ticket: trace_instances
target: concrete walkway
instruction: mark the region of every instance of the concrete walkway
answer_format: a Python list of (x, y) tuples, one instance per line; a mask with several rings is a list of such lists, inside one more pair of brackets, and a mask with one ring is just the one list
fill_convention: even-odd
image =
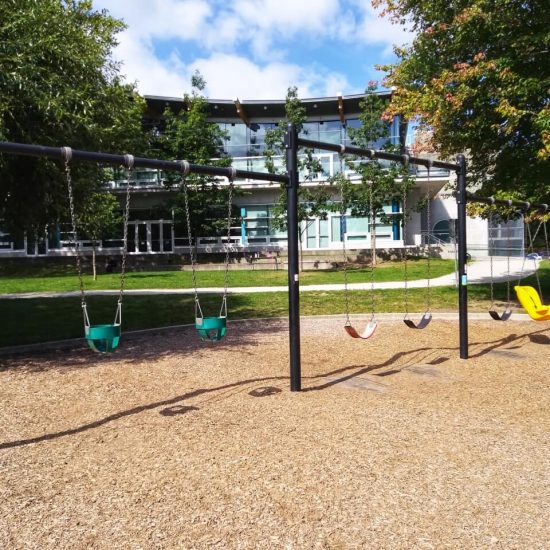
[[(510, 258), (510, 267), (508, 271), (508, 262), (506, 257), (493, 258), (492, 272), (494, 282), (513, 281), (533, 274), (538, 268), (540, 260), (525, 260), (521, 258)], [(468, 284), (489, 284), (491, 280), (491, 263), (489, 259), (481, 258), (473, 260), (467, 267)], [(0, 295), (0, 298), (11, 299), (51, 297), (70, 297), (79, 296), (80, 292), (76, 290), (68, 292), (38, 292)], [(155, 289), (125, 290), (125, 295), (150, 295), (177, 294), (192, 295), (195, 291), (191, 288), (182, 288), (180, 289)], [(238, 294), (253, 293), (286, 292), (288, 286), (259, 286), (257, 287), (228, 287), (228, 293)], [(300, 292), (317, 291), (335, 291), (344, 289), (344, 284), (323, 284), (319, 285), (300, 285)], [(429, 280), (430, 286), (456, 286), (456, 272)], [(395, 289), (404, 287), (404, 281), (375, 282), (374, 289)], [(348, 290), (368, 290), (372, 287), (369, 281), (361, 283), (348, 283)], [(119, 290), (97, 290), (95, 291), (86, 291), (86, 295), (119, 295)], [(408, 281), (408, 288), (424, 288), (429, 283), (427, 279)], [(198, 294), (222, 293), (223, 288), (216, 287), (198, 288)]]

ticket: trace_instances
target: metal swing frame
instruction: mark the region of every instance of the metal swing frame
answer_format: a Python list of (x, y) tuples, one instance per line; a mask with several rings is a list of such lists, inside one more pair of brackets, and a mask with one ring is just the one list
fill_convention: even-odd
[(186, 220), (188, 239), (188, 246), (192, 272), (192, 281), (194, 293), (195, 313), (195, 328), (202, 341), (219, 341), (223, 339), (226, 334), (227, 328), (227, 302), (231, 235), (232, 203), (234, 181), (237, 172), (235, 168), (230, 167), (228, 194), (227, 227), (225, 252), (224, 271), (224, 287), (221, 305), (218, 316), (204, 316), (201, 306), (197, 287), (196, 268), (196, 254), (192, 235), (187, 181), (187, 177), (190, 172), (190, 164), (186, 161), (181, 161), (181, 177), (180, 184), (183, 191)]
[(123, 219), (123, 247), (119, 295), (113, 324), (107, 324), (91, 325), (87, 305), (83, 279), (81, 251), (77, 233), (76, 217), (70, 164), (73, 155), (71, 147), (62, 147), (61, 152), (66, 180), (72, 229), (72, 239), (75, 252), (75, 260), (79, 281), (79, 285), (84, 325), (84, 334), (90, 348), (99, 353), (111, 353), (119, 346), (121, 333), (123, 296), (124, 292), (127, 250), (130, 201), (131, 178), (134, 166), (134, 157), (130, 155), (124, 155), (124, 165), (127, 169), (126, 195)]
[[(403, 321), (408, 328), (421, 330), (427, 327), (432, 320), (431, 307), (431, 288), (430, 284), (431, 274), (431, 250), (430, 235), (431, 225), (430, 194), (431, 187), (430, 174), (430, 170), (434, 164), (430, 159), (427, 166), (428, 172), (428, 189), (426, 193), (427, 205), (427, 215), (428, 237), (427, 250), (428, 254), (427, 259), (428, 275), (426, 291), (426, 309), (421, 318), (417, 321), (410, 319), (408, 308), (409, 301), (408, 296), (408, 256), (405, 244), (403, 249), (404, 253), (404, 297), (405, 313)], [(406, 233), (407, 202), (406, 197), (407, 190), (404, 185), (403, 190), (403, 239), (405, 239)], [(405, 159), (404, 166), (408, 166), (408, 158)]]

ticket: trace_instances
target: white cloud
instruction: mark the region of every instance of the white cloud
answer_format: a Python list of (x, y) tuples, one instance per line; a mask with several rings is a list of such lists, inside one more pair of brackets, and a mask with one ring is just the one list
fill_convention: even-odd
[(370, 3), (360, 0), (353, 0), (360, 15), (356, 23), (355, 30), (350, 35), (353, 39), (368, 44), (382, 44), (386, 46), (384, 52), (387, 56), (393, 49), (393, 45), (402, 45), (411, 42), (414, 34), (409, 31), (400, 25), (392, 24), (388, 17), (379, 17), (379, 11), (375, 10)]
[(159, 64), (146, 49), (135, 52), (145, 61), (149, 60), (149, 68), (146, 64), (142, 70), (138, 65), (133, 69), (141, 83), (139, 90), (146, 95), (158, 95), (181, 97), (184, 91), (189, 91), (191, 77), (197, 69), (207, 81), (206, 96), (217, 99), (233, 99), (237, 96), (241, 99), (284, 99), (289, 86), (297, 86), (301, 97), (335, 96), (338, 91), (351, 89), (345, 75), (331, 72), (321, 67), (304, 68), (295, 64), (275, 62), (266, 64), (257, 64), (246, 58), (237, 55), (220, 53), (204, 58), (198, 59), (185, 66), (174, 53), (166, 64)]
[(276, 62), (263, 65), (257, 65), (248, 59), (234, 55), (222, 54), (216, 54), (207, 59), (196, 60), (190, 67), (191, 72), (199, 70), (207, 82), (207, 92), (210, 97), (220, 99), (224, 98), (257, 99), (284, 99), (289, 86), (298, 86), (300, 97), (315, 97), (333, 95), (349, 86), (345, 76), (317, 68), (304, 68), (294, 64)]
[(183, 40), (200, 40), (203, 35), (203, 31), (212, 12), (208, 0), (94, 0), (94, 7), (107, 9), (111, 15), (124, 20), (132, 33), (136, 36), (144, 36), (167, 40), (176, 38)]
[[(338, 91), (352, 93), (363, 89), (370, 69), (368, 56), (364, 55), (354, 63), (354, 72), (365, 77), (360, 90), (352, 89), (341, 68), (331, 71), (323, 58), (323, 47), (326, 43), (344, 49), (353, 45), (354, 51), (361, 44), (386, 46), (385, 56), (390, 53), (392, 43), (400, 44), (411, 38), (397, 26), (392, 26), (388, 20), (379, 18), (367, 0), (94, 0), (95, 9), (105, 8), (115, 17), (124, 19), (129, 28), (118, 36), (120, 42), (114, 56), (123, 63), (122, 72), (131, 81), (138, 81), (138, 88), (142, 94), (181, 96), (190, 86), (190, 78), (195, 69), (199, 69), (207, 81), (209, 96), (220, 98), (231, 98), (237, 95), (243, 99), (259, 98), (282, 99), (289, 85), (298, 85), (302, 97), (333, 95)], [(293, 56), (303, 51), (298, 64)]]

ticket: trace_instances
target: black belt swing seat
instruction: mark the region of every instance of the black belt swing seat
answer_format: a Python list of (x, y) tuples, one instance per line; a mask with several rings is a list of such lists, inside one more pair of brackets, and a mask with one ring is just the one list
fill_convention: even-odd
[[(427, 267), (428, 271), (427, 275), (426, 298), (427, 301), (426, 310), (418, 321), (413, 321), (409, 316), (408, 305), (409, 301), (408, 296), (408, 256), (405, 244), (403, 245), (404, 273), (404, 300), (405, 314), (403, 321), (408, 328), (421, 330), (426, 328), (432, 320), (432, 315), (430, 311), (431, 303), (431, 289), (430, 285), (431, 273), (431, 245), (429, 232), (431, 227), (430, 202), (430, 170), (434, 161), (428, 159), (428, 188), (426, 194), (426, 198), (427, 204), (426, 208), (427, 212), (428, 239), (427, 248)], [(403, 238), (403, 242), (405, 243), (406, 234), (407, 202), (407, 189), (404, 180), (403, 189), (403, 220), (402, 224)], [(408, 155), (404, 155), (404, 166), (408, 166)]]

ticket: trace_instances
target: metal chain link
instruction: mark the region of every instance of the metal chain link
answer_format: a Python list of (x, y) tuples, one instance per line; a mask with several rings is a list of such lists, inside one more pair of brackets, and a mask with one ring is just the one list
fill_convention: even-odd
[(125, 282), (126, 262), (128, 250), (128, 228), (130, 205), (131, 187), (131, 183), (134, 172), (133, 167), (133, 159), (131, 165), (127, 170), (126, 193), (125, 207), (123, 217), (123, 249), (121, 266), (120, 289), (118, 302), (119, 306), (122, 304)]
[[(534, 243), (543, 222), (541, 222), (535, 232), (534, 236), (532, 236), (529, 222), (527, 225), (529, 241), (529, 250), (533, 253)], [(535, 277), (537, 284), (539, 294), (542, 298), (542, 291), (540, 279), (538, 271), (536, 264), (536, 260), (532, 260), (535, 262)], [(526, 254), (524, 254), (524, 258), (523, 267), (525, 263)]]
[[(79, 280), (79, 284), (81, 299), (81, 304), (84, 309), (86, 306), (86, 298), (84, 289), (80, 244), (77, 237), (76, 216), (75, 212), (73, 191), (72, 184), (72, 179), (70, 165), (70, 160), (67, 157), (64, 163), (66, 180), (68, 193), (70, 214), (72, 227), (72, 239), (75, 252), (75, 258), (77, 271)], [(69, 148), (66, 148), (66, 157), (71, 155)]]
[(192, 281), (194, 292), (194, 297), (196, 306), (198, 303), (198, 297), (196, 276), (195, 267), (195, 255), (193, 247), (190, 216), (187, 181), (185, 175), (182, 175), (180, 182), (183, 190), (184, 197), (184, 201), (186, 220), (188, 239), (188, 245), (191, 264), (192, 272)]
[(374, 209), (373, 188), (373, 183), (371, 180), (369, 183), (369, 210), (371, 226), (371, 265), (370, 284), (371, 306), (371, 323), (374, 318), (375, 314), (374, 278), (375, 274), (375, 261), (376, 249), (375, 244), (376, 222)]
[(343, 180), (340, 187), (341, 204), (340, 211), (340, 230), (342, 242), (343, 260), (344, 282), (345, 315), (346, 319), (346, 325), (351, 325), (350, 314), (348, 284), (348, 264), (346, 244), (346, 237), (345, 232), (343, 232), (345, 216), (347, 208), (345, 197), (345, 184)]
[(405, 242), (406, 234), (406, 227), (407, 205), (407, 199), (406, 201), (407, 192), (405, 183), (404, 181), (403, 190), (403, 218), (402, 229), (403, 233), (402, 237), (403, 241), (404, 274), (404, 297), (405, 313), (405, 317), (407, 317), (409, 313), (408, 308), (409, 298), (408, 289), (408, 256)]
[(492, 236), (493, 226), (493, 215), (491, 210), (489, 213), (489, 237), (488, 241), (489, 247), (490, 271), (490, 309), (493, 309), (494, 305), (494, 286), (493, 263), (493, 259), (491, 247), (494, 242), (494, 237)]
[(431, 199), (430, 195), (431, 189), (431, 181), (430, 177), (431, 161), (427, 172), (428, 179), (427, 202), (427, 214), (428, 236), (428, 242), (427, 273), (428, 276), (427, 281), (427, 307), (426, 312), (430, 312), (431, 308), (431, 287), (430, 283), (431, 275), (431, 205), (430, 207)]
[(229, 278), (229, 266), (231, 243), (231, 232), (232, 210), (233, 189), (234, 181), (232, 176), (229, 180), (228, 195), (228, 202), (227, 225), (227, 238), (225, 259), (224, 270), (225, 268), (224, 277), (224, 290), (223, 295), (222, 310), (227, 297), (228, 282)]
[[(511, 234), (510, 227), (506, 227), (507, 255), (507, 301), (506, 310), (510, 310), (511, 298), (511, 290), (510, 273), (511, 267), (510, 263), (511, 241)], [(508, 224), (509, 220), (508, 218), (505, 223)]]

